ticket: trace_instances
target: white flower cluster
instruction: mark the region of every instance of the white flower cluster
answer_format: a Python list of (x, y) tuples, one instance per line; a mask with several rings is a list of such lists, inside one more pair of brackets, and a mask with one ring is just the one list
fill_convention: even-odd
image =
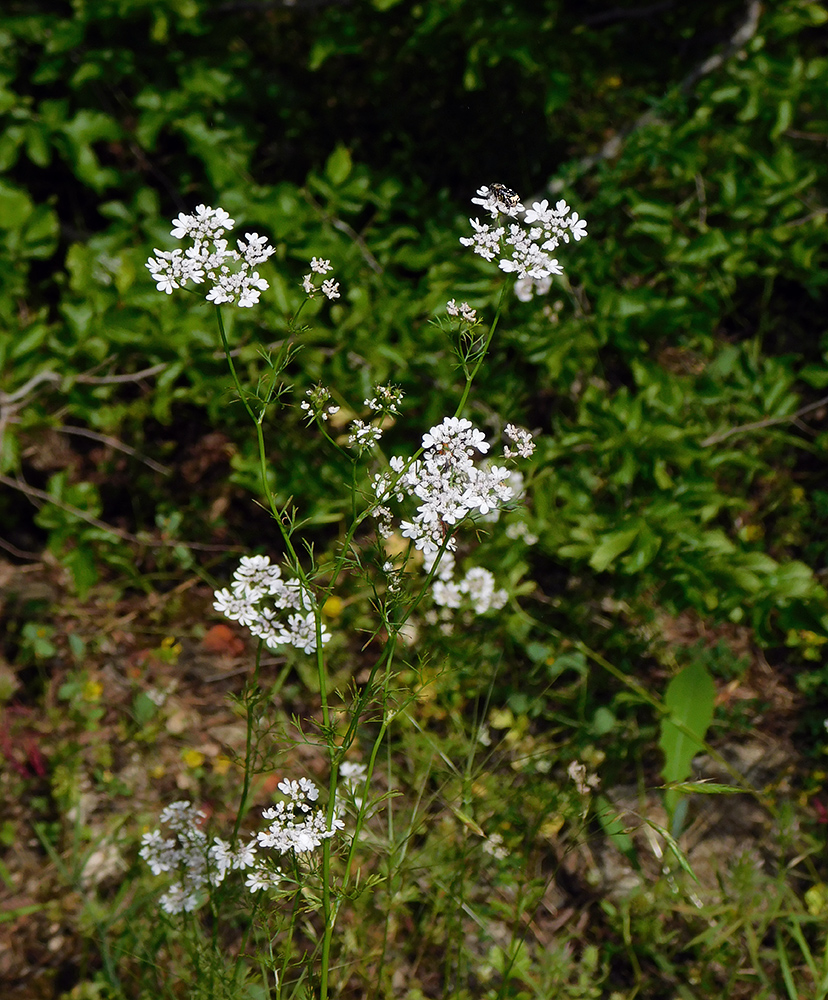
[(461, 321), (465, 322), (470, 325), (476, 323), (476, 311), (469, 306), (467, 302), (463, 302), (458, 306), (455, 300), (453, 299), (446, 304), (446, 311), (449, 316), (454, 317), (460, 317)]
[[(442, 550), (442, 555), (433, 589), (435, 603), (446, 608), (459, 608), (467, 602), (477, 614), (502, 607), (507, 599), (506, 591), (496, 588), (494, 576), (487, 570), (474, 566), (460, 582), (454, 582), (456, 540), (454, 536), (456, 525), (468, 517), (491, 519), (516, 495), (512, 485), (513, 471), (494, 464), (474, 464), (479, 455), (486, 455), (490, 446), (483, 434), (466, 419), (448, 417), (428, 431), (422, 438), (423, 455), (420, 460), (407, 463), (401, 457), (390, 459), (391, 472), (375, 476), (373, 486), (378, 501), (372, 512), (377, 521), (380, 535), (391, 536), (393, 515), (388, 503), (394, 500), (402, 504), (408, 497), (419, 501), (416, 515), (400, 523), (402, 536), (412, 540), (416, 549), (422, 551), (426, 570), (431, 571)], [(517, 436), (509, 434), (526, 451), (531, 440), (530, 432), (514, 429)]]
[(367, 776), (367, 769), (364, 763), (345, 761), (340, 765), (339, 774), (348, 789), (353, 790), (359, 785), (364, 784)]
[(176, 871), (180, 878), (161, 897), (162, 910), (171, 914), (190, 912), (198, 906), (207, 885), (219, 886), (231, 870), (247, 871), (245, 884), (251, 893), (279, 886), (282, 871), (267, 857), (257, 856), (260, 848), (274, 850), (278, 853), (307, 854), (344, 827), (344, 822), (336, 816), (328, 828), (323, 810), (311, 807), (318, 797), (318, 790), (311, 780), (301, 777), (298, 781), (284, 780), (277, 786), (288, 800), (263, 811), (263, 818), (270, 821), (269, 827), (233, 850), (228, 842), (216, 836), (210, 845), (200, 825), (207, 816), (188, 801), (175, 802), (162, 811), (159, 822), (167, 825), (173, 836), (165, 838), (160, 829), (144, 834), (140, 854), (155, 875)]
[(517, 521), (506, 526), (505, 533), (507, 537), (513, 540), (521, 539), (525, 544), (531, 546), (536, 544), (539, 540), (539, 536), (530, 531), (529, 527), (522, 521)]
[[(244, 556), (236, 570), (230, 589), (222, 589), (215, 592), (214, 608), (228, 618), (248, 627), (254, 636), (263, 639), (268, 646), (275, 649), (282, 645), (291, 645), (308, 654), (315, 652), (317, 645), (316, 622), (311, 598), (299, 581), (283, 579), (279, 567), (271, 564), (268, 556)], [(321, 637), (323, 645), (329, 640), (330, 634), (322, 624)]]
[(498, 860), (503, 860), (509, 856), (509, 851), (504, 845), (504, 837), (500, 834), (496, 832), (487, 837), (482, 845), (483, 851)]
[(181, 876), (161, 898), (161, 907), (168, 913), (190, 912), (199, 904), (199, 891), (207, 884), (209, 855), (206, 836), (197, 824), (206, 816), (188, 802), (174, 802), (161, 813), (160, 822), (167, 825), (174, 836), (163, 838), (160, 828), (144, 834), (141, 841), (142, 847), (139, 854), (148, 864), (154, 875), (170, 872), (178, 872)]
[(238, 250), (231, 249), (222, 234), (236, 223), (223, 209), (199, 205), (193, 215), (181, 214), (174, 220), (171, 235), (177, 239), (188, 237), (193, 244), (183, 252), (180, 248), (169, 251), (154, 250), (155, 256), (148, 259), (146, 265), (157, 285), (158, 290), (171, 294), (173, 289), (185, 286), (189, 282), (199, 284), (206, 280), (212, 285), (206, 299), (217, 304), (234, 302), (240, 307), (250, 307), (259, 301), (260, 292), (270, 286), (254, 268), (268, 259), (276, 250), (268, 245), (267, 238), (254, 233), (245, 233), (245, 240), (237, 240)]
[[(303, 278), (302, 286), (308, 297), (313, 298), (317, 290), (314, 280), (313, 273), (324, 275), (333, 269), (330, 260), (314, 257), (311, 261), (311, 273), (306, 274)], [(332, 279), (324, 279), (321, 284), (320, 288), (323, 294), (331, 301), (340, 297), (339, 283)]]
[(337, 817), (333, 818), (329, 828), (324, 811), (320, 808), (314, 809), (312, 805), (318, 798), (318, 790), (312, 782), (304, 777), (297, 780), (284, 780), (277, 786), (288, 799), (263, 811), (263, 818), (270, 821), (269, 828), (256, 834), (256, 839), (261, 847), (274, 849), (282, 854), (287, 852), (306, 853), (314, 850), (339, 830), (344, 828), (344, 822)]
[(528, 430), (521, 428), (514, 424), (509, 423), (505, 426), (504, 431), (505, 435), (514, 443), (514, 450), (508, 445), (504, 447), (504, 457), (509, 458), (519, 456), (525, 458), (529, 458), (534, 453), (535, 445), (532, 435)]
[(484, 186), (477, 191), (479, 197), (471, 201), (486, 208), (495, 220), (502, 214), (514, 217), (525, 211), (523, 220), (526, 226), (511, 222), (508, 227), (481, 224), (478, 219), (470, 219), (470, 223), (475, 232), (473, 236), (460, 239), (461, 244), (472, 247), (475, 253), (490, 261), (498, 257), (499, 267), (506, 272), (515, 272), (521, 281), (529, 278), (539, 283), (554, 274), (563, 274), (563, 269), (557, 259), (550, 256), (561, 242), (578, 241), (586, 236), (586, 222), (561, 199), (553, 208), (544, 200), (533, 204), (531, 209), (525, 210), (517, 195), (500, 185), (493, 185), (491, 189)]
[[(402, 586), (402, 570), (396, 566), (393, 561), (387, 560), (383, 565), (382, 569), (386, 576), (386, 587), (389, 594), (394, 595), (398, 594), (401, 590)], [(388, 535), (392, 532), (389, 525), (389, 530), (384, 534)]]
[(178, 801), (164, 809), (160, 817), (161, 824), (166, 824), (173, 836), (165, 838), (159, 828), (143, 835), (140, 854), (155, 875), (176, 871), (180, 877), (161, 897), (162, 910), (171, 914), (193, 911), (200, 903), (202, 889), (209, 883), (215, 886), (220, 884), (230, 869), (244, 869), (254, 865), (256, 852), (255, 841), (241, 845), (233, 851), (228, 843), (217, 837), (208, 848), (208, 840), (200, 825), (207, 815), (187, 801)]
[(365, 451), (373, 447), (380, 439), (383, 433), (381, 427), (373, 424), (369, 424), (360, 419), (354, 419), (351, 424), (348, 442), (349, 446), (358, 450), (360, 454)]
[(433, 584), (433, 595), (435, 603), (440, 606), (455, 609), (461, 608), (465, 597), (475, 614), (482, 615), (491, 610), (498, 610), (504, 606), (508, 598), (506, 590), (495, 588), (495, 576), (488, 570), (481, 567), (471, 567), (459, 583), (455, 583), (450, 577), (453, 572), (453, 557), (448, 561), (448, 571), (449, 579), (443, 579), (444, 563), (440, 566), (440, 578)]
[(342, 780), (346, 794), (352, 796), (356, 806), (361, 809), (365, 800), (364, 794), (366, 789), (367, 769), (366, 765), (358, 762), (343, 761), (338, 772)]
[(552, 277), (548, 275), (541, 279), (537, 279), (527, 276), (516, 280), (514, 287), (515, 294), (519, 301), (526, 302), (531, 301), (534, 295), (542, 296), (548, 293), (552, 285)]
[(349, 447), (355, 448), (360, 455), (374, 447), (382, 437), (383, 432), (382, 419), (387, 416), (399, 415), (399, 406), (404, 394), (401, 388), (390, 383), (386, 385), (379, 385), (374, 388), (374, 397), (364, 399), (364, 405), (379, 416), (373, 424), (359, 419), (354, 419), (351, 424), (348, 442)]
[(311, 423), (316, 418), (326, 421), (340, 411), (339, 405), (330, 405), (331, 395), (329, 389), (319, 384), (306, 391), (307, 400), (302, 400), (301, 408), (307, 412)]
[(413, 539), (416, 548), (427, 556), (435, 557), (446, 542), (449, 552), (455, 548), (454, 539), (450, 537), (453, 526), (475, 511), (484, 514), (512, 499), (512, 491), (504, 484), (511, 474), (507, 468), (493, 465), (486, 469), (474, 465), (475, 451), (485, 455), (490, 447), (482, 432), (474, 428), (469, 420), (447, 417), (423, 436), (422, 445), (425, 450), (422, 459), (408, 464), (400, 457), (391, 458), (390, 464), (393, 474), (378, 474), (373, 481), (379, 504), (373, 511), (382, 524), (390, 522), (390, 511), (384, 503), (394, 495), (399, 503), (408, 495), (421, 501), (413, 520), (401, 522), (403, 536)]
[(568, 776), (573, 780), (576, 786), (578, 793), (583, 796), (589, 795), (592, 790), (597, 789), (600, 785), (600, 778), (595, 774), (588, 775), (587, 766), (574, 759), (568, 766), (567, 771)]
[(480, 205), (496, 220), (501, 214), (516, 218), (524, 209), (518, 194), (504, 185), (497, 183), (490, 187), (483, 186), (477, 190), (478, 197), (471, 199), (472, 203)]

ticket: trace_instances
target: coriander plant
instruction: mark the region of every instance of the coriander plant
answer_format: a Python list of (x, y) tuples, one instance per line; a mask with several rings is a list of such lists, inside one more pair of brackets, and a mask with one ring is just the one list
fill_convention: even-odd
[[(160, 816), (161, 827), (143, 835), (141, 857), (166, 884), (159, 902), (166, 919), (181, 922), (194, 966), (194, 990), (210, 996), (241, 996), (256, 964), (280, 997), (308, 988), (322, 1000), (349, 975), (333, 957), (341, 911), (367, 887), (394, 884), (395, 866), (403, 853), (387, 847), (386, 865), (365, 879), (359, 858), (365, 847), (381, 848), (381, 814), (388, 833), (394, 829), (394, 796), (373, 793), (375, 771), (396, 717), (416, 714), (416, 692), (399, 684), (414, 614), (448, 631), (457, 616), (494, 615), (515, 597), (494, 570), (474, 563), (474, 538), (500, 530), (500, 518), (520, 504), (525, 482), (515, 462), (531, 458), (535, 446), (531, 432), (510, 422), (502, 430), (501, 458), (492, 457), (493, 442), (464, 415), (476, 375), (486, 359), (509, 288), (524, 300), (548, 290), (553, 276), (563, 274), (555, 249), (586, 236), (586, 223), (561, 200), (552, 208), (544, 199), (525, 210), (518, 195), (501, 184), (481, 187), (473, 200), (491, 220), (470, 219), (473, 235), (459, 241), (517, 281), (503, 284), (495, 314), (486, 325), (466, 302), (448, 301), (442, 326), (451, 339), (462, 377), (455, 410), (425, 431), (411, 431), (412, 445), (400, 454), (385, 454), (383, 434), (404, 417), (403, 392), (396, 384), (377, 385), (359, 409), (321, 382), (307, 390), (299, 403), (310, 429), (351, 466), (350, 480), (341, 484), (351, 516), (330, 557), (322, 559), (304, 532), (300, 510), (276, 501), (265, 431), (274, 408), (289, 404), (288, 372), (308, 330), (298, 322), (305, 305), (318, 294), (333, 301), (342, 295), (330, 261), (314, 257), (302, 281), (303, 303), (288, 320), (288, 336), (276, 350), (262, 352), (266, 372), (252, 388), (242, 384), (221, 309), (252, 309), (270, 285), (260, 271), (276, 251), (263, 236), (250, 231), (232, 247), (225, 235), (235, 224), (225, 210), (201, 205), (173, 221), (172, 236), (187, 245), (155, 252), (146, 264), (159, 291), (197, 290), (215, 305), (219, 336), (236, 393), (256, 434), (262, 499), (275, 528), (262, 553), (242, 556), (229, 585), (215, 590), (214, 610), (251, 633), (257, 652), (241, 700), (247, 723), (237, 815), (231, 829), (209, 837), (203, 826), (207, 815), (189, 800), (170, 803)], [(333, 690), (326, 652), (334, 635), (322, 616), (350, 576), (373, 621), (366, 646), (368, 666), (346, 690)], [(261, 657), (273, 652), (311, 660), (315, 673), (321, 715), (278, 730), (269, 718), (268, 696), (259, 683)], [(279, 779), (274, 802), (254, 818), (249, 815), (255, 777), (275, 771), (277, 758), (301, 742), (321, 747), (328, 760), (326, 792), (304, 774)], [(220, 926), (231, 903), (246, 916), (244, 941), (233, 963), (220, 956)], [(469, 819), (485, 853), (500, 862), (508, 856), (501, 833), (488, 833)], [(509, 538), (526, 545), (534, 540), (521, 523), (508, 525)], [(355, 760), (356, 736), (370, 733), (366, 761)], [(213, 929), (209, 947), (197, 931), (202, 914)], [(417, 649), (418, 662), (428, 661), (428, 649)], [(341, 406), (354, 416), (341, 423)]]

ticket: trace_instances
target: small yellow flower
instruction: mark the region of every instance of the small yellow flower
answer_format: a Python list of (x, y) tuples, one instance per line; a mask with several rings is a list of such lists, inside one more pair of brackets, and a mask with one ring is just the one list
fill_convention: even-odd
[(809, 913), (813, 916), (820, 916), (828, 907), (828, 886), (822, 883), (817, 883), (806, 891), (804, 898)]
[(100, 682), (92, 680), (88, 680), (84, 686), (82, 696), (85, 701), (90, 702), (95, 702), (99, 701), (103, 692), (103, 686)]
[(747, 524), (738, 533), (740, 538), (744, 541), (749, 542), (757, 540), (764, 536), (764, 530), (762, 526), (757, 524)]
[(193, 769), (198, 768), (205, 762), (205, 755), (199, 751), (190, 748), (182, 752), (181, 758), (186, 767)]
[(232, 761), (227, 757), (220, 755), (215, 758), (212, 762), (212, 768), (214, 772), (219, 775), (222, 775), (226, 774), (232, 765)]

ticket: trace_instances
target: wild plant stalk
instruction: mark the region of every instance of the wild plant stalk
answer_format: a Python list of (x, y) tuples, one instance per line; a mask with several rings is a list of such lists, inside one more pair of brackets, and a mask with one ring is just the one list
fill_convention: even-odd
[[(373, 399), (364, 401), (374, 415), (370, 422), (353, 419), (346, 452), (327, 430), (326, 422), (338, 409), (323, 386), (307, 391), (302, 407), (325, 441), (351, 461), (351, 519), (324, 583), (317, 585), (317, 567), (305, 568), (292, 539), (297, 527), (296, 511), (279, 507), (270, 480), (264, 425), (270, 406), (288, 390), (278, 382), (297, 350), (296, 321), (304, 305), (319, 291), (329, 299), (339, 298), (339, 283), (328, 277), (330, 262), (314, 258), (302, 284), (306, 297), (288, 325), (288, 338), (276, 358), (266, 357), (271, 374), (255, 393), (245, 389), (238, 375), (222, 314), (222, 304), (252, 307), (269, 284), (254, 269), (274, 253), (265, 238), (250, 232), (231, 250), (222, 235), (233, 223), (225, 211), (202, 206), (174, 221), (173, 237), (188, 236), (194, 245), (187, 251), (156, 252), (147, 265), (160, 291), (208, 281), (207, 299), (215, 304), (219, 334), (235, 391), (255, 429), (262, 493), (279, 533), (293, 579), (286, 579), (267, 557), (243, 558), (230, 589), (216, 592), (215, 608), (250, 629), (259, 642), (245, 701), (247, 715), (243, 782), (230, 845), (216, 839), (210, 848), (198, 825), (198, 813), (187, 803), (176, 803), (161, 815), (176, 835), (165, 842), (158, 831), (145, 837), (142, 854), (156, 872), (184, 869), (184, 878), (161, 901), (168, 913), (194, 910), (206, 884), (219, 884), (233, 867), (249, 871), (247, 883), (252, 893), (276, 887), (282, 875), (257, 859), (256, 841), (239, 843), (258, 751), (254, 717), (260, 703), (251, 695), (258, 682), (262, 649), (289, 645), (315, 656), (323, 740), (329, 760), (328, 800), (324, 810), (314, 810), (316, 787), (304, 778), (278, 785), (288, 800), (264, 812), (272, 826), (257, 836), (258, 848), (272, 848), (291, 857), (296, 884), (283, 954), (277, 970), (279, 996), (285, 984), (299, 905), (302, 870), (298, 857), (321, 845), (321, 940), (317, 944), (319, 1000), (328, 1000), (334, 929), (353, 878), (358, 843), (370, 806), (367, 790), (394, 714), (391, 693), (401, 632), (428, 594), (439, 608), (459, 608), (466, 600), (477, 615), (501, 607), (507, 598), (489, 571), (474, 566), (460, 582), (454, 579), (456, 529), (474, 518), (496, 512), (514, 496), (507, 467), (474, 465), (474, 457), (489, 450), (485, 437), (463, 416), (476, 378), (490, 350), (508, 289), (503, 282), (493, 319), (481, 336), (475, 310), (451, 300), (445, 311), (457, 321), (457, 352), (465, 381), (453, 415), (430, 429), (411, 458), (383, 459), (385, 471), (374, 477), (372, 488), (360, 494), (359, 462), (368, 451), (377, 454), (383, 418), (398, 416), (401, 392), (394, 386), (378, 386)], [(368, 516), (376, 519), (379, 536), (391, 535), (393, 515), (389, 505), (410, 498), (420, 505), (411, 520), (399, 522), (410, 547), (401, 567), (388, 560), (383, 567), (384, 584), (373, 587), (385, 642), (341, 723), (332, 719), (325, 648), (329, 636), (321, 613), (348, 567), (364, 570), (353, 541)], [(542, 201), (526, 212), (515, 193), (500, 185), (480, 189), (474, 200), (497, 222), (523, 213), (531, 228), (492, 226), (471, 220), (475, 235), (460, 241), (488, 260), (498, 257), (501, 270), (515, 273), (530, 293), (563, 269), (549, 254), (560, 242), (585, 236), (585, 225), (562, 201), (552, 210)], [(364, 770), (365, 794), (361, 796), (338, 890), (334, 891), (332, 836), (343, 827), (337, 797), (341, 763), (367, 713), (379, 708), (380, 720)], [(418, 587), (402, 595), (402, 575), (414, 551), (422, 553), (426, 570)], [(504, 449), (504, 457), (529, 456), (534, 448), (529, 432), (507, 424), (506, 433), (516, 444)], [(389, 831), (393, 831), (392, 802), (388, 797)], [(241, 952), (233, 976), (240, 974)]]

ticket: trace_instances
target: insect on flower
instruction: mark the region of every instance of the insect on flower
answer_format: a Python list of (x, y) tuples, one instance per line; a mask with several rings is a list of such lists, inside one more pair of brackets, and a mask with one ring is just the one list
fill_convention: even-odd
[(508, 208), (515, 208), (520, 202), (520, 196), (513, 190), (500, 183), (494, 183), (489, 187), (489, 191), (496, 201)]

